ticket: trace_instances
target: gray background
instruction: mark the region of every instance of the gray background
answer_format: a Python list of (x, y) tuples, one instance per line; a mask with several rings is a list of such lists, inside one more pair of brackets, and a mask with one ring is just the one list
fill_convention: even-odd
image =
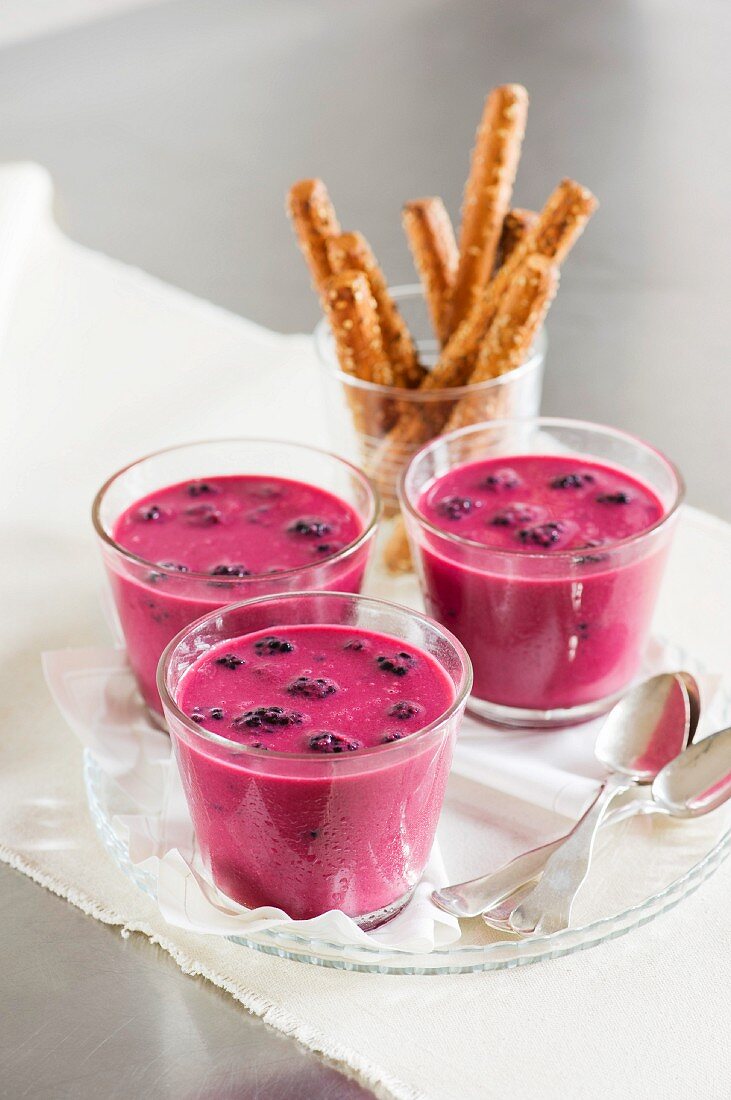
[[(284, 332), (312, 328), (318, 311), (282, 210), (290, 181), (314, 173), (326, 178), (344, 224), (367, 233), (392, 281), (411, 281), (413, 273), (398, 223), (403, 200), (438, 192), (457, 218), (468, 155), (485, 91), (495, 83), (513, 79), (527, 84), (533, 101), (515, 200), (539, 206), (560, 176), (572, 175), (595, 190), (603, 205), (568, 263), (552, 318), (544, 411), (606, 421), (638, 432), (671, 454), (687, 475), (690, 502), (731, 519), (728, 364), (731, 210), (728, 198), (731, 10), (720, 0), (604, 1), (568, 0), (312, 0), (171, 0), (0, 50), (0, 161), (31, 158), (48, 166), (56, 180), (58, 221), (71, 237)], [(105, 928), (6, 869), (0, 873), (0, 987), (5, 1018), (0, 1035), (0, 1095), (44, 1097), (356, 1097), (364, 1091), (246, 1014), (215, 989), (183, 976), (160, 950)], [(155, 1026), (161, 1016), (178, 1021), (175, 1031)]]

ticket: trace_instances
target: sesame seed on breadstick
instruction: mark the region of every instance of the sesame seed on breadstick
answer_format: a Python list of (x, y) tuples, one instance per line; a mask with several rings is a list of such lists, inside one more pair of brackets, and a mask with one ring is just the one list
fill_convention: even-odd
[(433, 326), (440, 343), (444, 344), (449, 334), (449, 321), (451, 305), (451, 296), (458, 266), (459, 256), (451, 220), (440, 197), (429, 197), (415, 200), (404, 205), (402, 217), (403, 225), (416, 267), (419, 274)]
[(316, 178), (297, 181), (289, 190), (287, 198), (287, 209), (302, 251), (309, 268), (314, 288), (321, 296), (325, 282), (333, 272), (327, 254), (327, 239), (340, 232), (340, 226), (326, 187), (322, 180)]
[(390, 293), (386, 279), (365, 237), (359, 232), (346, 232), (335, 235), (327, 241), (327, 255), (333, 273), (345, 271), (360, 271), (366, 276), (375, 302), (384, 351), (392, 366), (392, 381), (386, 384), (409, 388), (417, 387), (425, 372), (419, 364), (416, 349), (407, 327)]
[[(462, 385), (469, 382), (482, 341), (511, 282), (521, 264), (529, 255), (538, 254), (554, 260), (560, 265), (598, 204), (591, 192), (572, 180), (563, 180), (552, 193), (534, 225), (474, 304), (470, 314), (451, 337), (434, 369), (426, 377), (419, 389), (436, 390)], [(382, 442), (372, 464), (371, 475), (383, 481), (394, 471), (405, 454), (441, 431), (449, 415), (443, 415), (445, 402), (423, 409), (420, 416), (413, 408), (404, 412)]]
[(464, 195), (459, 243), (459, 263), (452, 299), (450, 329), (455, 330), (469, 312), (475, 296), (490, 280), (494, 268), (504, 218), (509, 208), (527, 118), (528, 92), (520, 84), (507, 84), (493, 89), (487, 97), (477, 135)]
[(324, 298), (335, 341), (339, 361), (343, 371), (360, 379), (383, 385), (392, 385), (392, 369), (385, 353), (375, 300), (367, 278), (363, 272), (355, 270), (346, 270), (328, 277), (324, 285)]

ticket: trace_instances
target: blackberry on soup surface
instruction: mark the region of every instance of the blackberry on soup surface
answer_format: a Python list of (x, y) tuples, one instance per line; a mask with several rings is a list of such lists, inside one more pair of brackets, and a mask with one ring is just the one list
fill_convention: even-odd
[(137, 511), (138, 518), (144, 522), (151, 522), (160, 521), (166, 518), (163, 510), (158, 504), (150, 504), (142, 507)]
[(501, 468), (487, 475), (480, 486), (491, 492), (498, 492), (515, 489), (521, 483), (518, 475), (514, 469), (507, 468)]
[(458, 520), (469, 514), (477, 508), (481, 507), (480, 502), (473, 501), (471, 498), (454, 495), (450, 495), (441, 499), (437, 502), (435, 507), (438, 514), (445, 519)]
[(550, 487), (557, 490), (576, 489), (580, 489), (589, 484), (593, 483), (595, 479), (594, 475), (586, 473), (579, 473), (574, 472), (559, 476), (552, 479), (550, 483)]
[(538, 506), (516, 502), (506, 505), (495, 512), (487, 522), (489, 526), (513, 528), (522, 525), (534, 523), (545, 514)]
[(251, 575), (251, 571), (241, 564), (238, 563), (234, 564), (218, 564), (209, 571), (212, 576), (223, 577), (245, 577)]
[(275, 636), (267, 636), (266, 638), (260, 639), (254, 643), (254, 650), (257, 655), (262, 656), (268, 656), (284, 654), (294, 652), (295, 648), (294, 644), (284, 639), (279, 638)]
[(293, 534), (306, 538), (313, 537), (321, 538), (331, 533), (332, 529), (331, 525), (322, 519), (316, 519), (307, 517), (303, 517), (295, 521), (288, 527), (288, 531)]
[(188, 526), (205, 527), (214, 526), (221, 523), (222, 517), (220, 512), (214, 505), (206, 503), (201, 503), (186, 508), (184, 514), (184, 521)]
[(204, 496), (211, 495), (218, 492), (218, 489), (206, 482), (202, 481), (191, 482), (186, 488), (186, 491), (189, 496), (193, 498), (198, 498)]
[(233, 726), (238, 729), (245, 728), (254, 729), (281, 728), (301, 724), (303, 717), (301, 713), (283, 708), (276, 706), (262, 706), (248, 710), (234, 719)]
[(376, 657), (376, 663), (381, 671), (400, 677), (406, 676), (415, 663), (415, 658), (410, 654), (402, 650), (393, 656), (380, 655)]
[(549, 548), (560, 541), (565, 526), (559, 522), (550, 522), (522, 529), (517, 532), (518, 540), (524, 545), (542, 548)]
[(399, 720), (407, 720), (416, 716), (422, 709), (419, 704), (405, 700), (397, 702), (390, 706), (386, 712), (388, 716), (393, 717)]
[(336, 754), (344, 752), (354, 751), (361, 748), (361, 742), (356, 739), (328, 731), (321, 731), (309, 738), (309, 746), (312, 751), (323, 753)]
[(231, 670), (233, 670), (245, 664), (245, 660), (242, 658), (232, 653), (228, 653), (217, 658), (215, 658), (215, 663)]
[(290, 695), (299, 696), (308, 699), (323, 699), (334, 694), (338, 691), (338, 685), (333, 681), (324, 677), (312, 677), (305, 675), (300, 675), (287, 686), (287, 691)]
[[(180, 573), (186, 573), (189, 571), (187, 566), (183, 564), (165, 561), (157, 563), (160, 568)], [(148, 575), (148, 580), (152, 583), (158, 583), (166, 579), (166, 575), (157, 571), (151, 571)]]
[(601, 504), (620, 505), (625, 505), (630, 503), (632, 498), (629, 494), (623, 491), (617, 491), (615, 492), (602, 494), (596, 497), (596, 501)]

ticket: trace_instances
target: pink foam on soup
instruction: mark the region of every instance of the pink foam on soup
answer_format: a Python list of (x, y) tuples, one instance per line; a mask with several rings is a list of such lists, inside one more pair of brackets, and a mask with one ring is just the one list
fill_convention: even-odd
[[(333, 562), (332, 557), (359, 537), (365, 524), (350, 504), (331, 493), (307, 483), (275, 477), (240, 475), (207, 478), (164, 487), (137, 500), (117, 518), (111, 535), (116, 543), (150, 566), (118, 561), (108, 572), (131, 664), (146, 703), (157, 712), (162, 711), (155, 683), (157, 663), (166, 645), (183, 627), (215, 608), (239, 600), (297, 588), (359, 592), (367, 559), (367, 549)], [(304, 573), (281, 574), (303, 566), (311, 567)]]
[(667, 551), (666, 542), (628, 545), (626, 552), (611, 552), (617, 543), (649, 530), (664, 516), (664, 506), (649, 486), (620, 469), (580, 457), (526, 454), (487, 459), (455, 467), (423, 489), (416, 508), (430, 523), (444, 531), (503, 553), (491, 554), (425, 533), (421, 543), (423, 580), (428, 611), (462, 640), (474, 664), (474, 696), (507, 707), (544, 710), (567, 708), (603, 699), (622, 689), (638, 671)]
[(453, 681), (431, 655), (397, 638), (339, 625), (298, 625), (257, 632), (216, 645), (196, 661), (184, 675), (176, 693), (178, 706), (199, 726), (255, 752), (230, 754), (203, 738), (173, 738), (200, 849), (217, 885), (226, 895), (247, 906), (273, 905), (302, 920), (336, 907), (357, 918), (407, 900), (423, 870), (432, 845), (451, 760), (452, 735), (436, 737), (416, 733), (440, 718), (455, 700)]

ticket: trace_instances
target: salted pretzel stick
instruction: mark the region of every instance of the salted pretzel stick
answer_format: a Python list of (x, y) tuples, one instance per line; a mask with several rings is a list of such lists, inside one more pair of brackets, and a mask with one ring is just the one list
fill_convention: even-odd
[[(557, 263), (542, 255), (534, 254), (527, 257), (519, 267), (509, 287), (501, 301), (499, 309), (478, 356), (475, 368), (469, 380), (472, 385), (497, 377), (522, 365), (531, 349), (558, 287), (559, 271)], [(445, 427), (445, 432), (490, 418), (490, 408), (486, 409), (484, 398), (475, 393), (461, 399), (454, 409)]]
[(335, 341), (339, 361), (343, 371), (360, 379), (375, 382), (382, 385), (392, 385), (393, 372), (384, 350), (381, 331), (374, 298), (367, 277), (360, 271), (347, 270), (329, 277), (324, 284), (324, 299)]
[[(588, 190), (572, 180), (563, 180), (552, 193), (534, 225), (474, 304), (469, 316), (451, 337), (437, 364), (424, 380), (420, 390), (435, 390), (466, 384), (470, 379), (479, 345), (495, 314), (502, 298), (522, 261), (530, 254), (544, 255), (560, 265), (597, 206), (597, 200)], [(439, 433), (446, 420), (441, 403), (437, 403), (431, 411), (422, 410), (421, 415), (411, 409), (405, 411), (383, 441), (373, 462), (372, 475), (384, 483), (404, 459), (404, 455), (417, 444)]]
[(536, 212), (521, 208), (516, 208), (509, 211), (506, 215), (503, 222), (498, 253), (499, 257), (499, 264), (504, 264), (518, 245), (535, 223), (538, 216)]
[(445, 343), (449, 334), (450, 301), (459, 260), (459, 255), (450, 218), (440, 197), (429, 197), (408, 202), (403, 208), (402, 221), (416, 268), (419, 274), (434, 330), (441, 344)]
[(322, 296), (325, 281), (333, 274), (327, 254), (327, 240), (340, 231), (340, 226), (325, 184), (319, 179), (304, 179), (297, 182), (291, 187), (287, 197), (287, 209), (301, 248), (310, 271), (314, 288)]
[[(556, 292), (558, 284), (558, 265), (541, 255), (533, 255), (526, 258), (517, 270), (488, 334), (470, 379), (471, 383), (482, 382), (518, 367), (525, 361)], [(497, 411), (486, 406), (485, 394), (474, 394), (461, 399), (454, 409), (444, 429), (445, 432), (490, 418)], [(404, 523), (401, 516), (397, 521), (384, 549), (384, 562), (391, 573), (407, 572), (411, 567), (411, 554)]]
[(591, 192), (573, 180), (565, 179), (557, 187), (538, 216), (534, 225), (522, 239), (485, 289), (478, 295), (468, 316), (453, 335), (434, 369), (422, 385), (431, 389), (464, 384), (468, 381), (479, 346), (495, 315), (501, 299), (521, 262), (530, 254), (536, 253), (555, 260), (560, 265), (583, 230), (586, 223), (598, 204)]
[(366, 276), (374, 298), (383, 341), (383, 348), (392, 367), (392, 380), (389, 384), (412, 389), (419, 384), (425, 373), (418, 361), (416, 349), (407, 327), (392, 298), (384, 275), (366, 239), (359, 232), (346, 232), (335, 235), (327, 241), (327, 256), (333, 273), (345, 271), (360, 271)]
[(475, 296), (490, 280), (494, 267), (504, 218), (509, 207), (527, 117), (528, 95), (525, 88), (515, 83), (494, 88), (487, 97), (477, 135), (463, 201), (459, 247), (460, 259), (452, 297), (450, 329), (455, 330), (469, 312)]

